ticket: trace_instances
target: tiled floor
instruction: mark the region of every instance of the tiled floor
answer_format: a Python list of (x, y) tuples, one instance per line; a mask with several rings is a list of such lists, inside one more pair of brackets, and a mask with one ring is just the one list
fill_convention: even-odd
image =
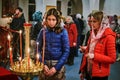
[(81, 61), (82, 55), (83, 54), (79, 54), (79, 56), (77, 57), (75, 57), (74, 61), (74, 65), (71, 66), (65, 65), (66, 67), (66, 80), (80, 80), (79, 77), (79, 69)]
[[(73, 66), (70, 66), (66, 65), (66, 80), (80, 80), (78, 72), (79, 72), (79, 69), (81, 60), (82, 54), (78, 54), (80, 55), (77, 57), (75, 57), (75, 62)], [(109, 78), (109, 80), (120, 80), (120, 60), (119, 62), (115, 62), (115, 63), (111, 65), (111, 71), (110, 69), (111, 72)]]

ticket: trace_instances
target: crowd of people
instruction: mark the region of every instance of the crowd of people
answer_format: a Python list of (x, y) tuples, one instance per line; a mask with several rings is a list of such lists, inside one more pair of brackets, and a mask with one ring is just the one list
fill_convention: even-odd
[[(120, 26), (118, 22), (118, 18), (117, 15), (112, 16), (112, 20), (111, 17), (104, 14), (104, 12), (100, 11), (95, 11), (90, 13), (87, 18), (87, 21), (82, 18), (84, 17), (80, 15), (82, 14), (68, 15), (67, 17), (63, 17), (61, 12), (54, 8), (52, 8), (47, 11), (43, 17), (42, 18), (42, 13), (38, 13), (37, 15), (41, 17), (40, 18), (39, 20), (35, 13), (34, 15), (33, 13), (33, 20), (37, 22), (38, 23), (33, 24), (30, 35), (31, 41), (31, 45), (33, 49), (34, 54), (32, 55), (35, 55), (36, 49), (36, 44), (38, 41), (39, 45), (39, 46), (38, 50), (40, 55), (44, 55), (44, 63), (43, 74), (44, 74), (41, 78), (44, 80), (65, 80), (65, 67), (64, 65), (66, 64), (70, 66), (74, 65), (74, 57), (75, 57), (79, 56), (78, 51), (80, 51), (83, 55), (80, 67), (80, 76), (81, 80), (108, 80), (108, 78), (110, 74), (110, 65), (114, 63), (116, 61), (120, 61), (120, 32)], [(15, 13), (12, 18), (13, 18), (12, 22), (10, 24), (10, 28), (17, 31), (22, 30), (22, 32), (24, 33), (24, 30), (23, 24), (25, 23), (25, 20), (22, 8), (18, 7), (15, 11)], [(19, 45), (19, 44), (15, 42), (19, 42), (19, 37), (18, 39), (19, 34), (13, 33), (13, 43), (14, 47), (13, 52), (13, 58), (16, 59), (19, 54)], [(23, 35), (22, 36), (23, 40), (22, 43), (22, 47), (24, 48), (25, 43), (24, 42), (24, 34)], [(87, 33), (86, 27), (88, 27), (89, 25), (89, 30)], [(24, 49), (23, 49), (23, 53), (24, 53)], [(41, 58), (40, 61), (42, 62)], [(119, 54), (117, 54), (115, 53), (119, 53)]]

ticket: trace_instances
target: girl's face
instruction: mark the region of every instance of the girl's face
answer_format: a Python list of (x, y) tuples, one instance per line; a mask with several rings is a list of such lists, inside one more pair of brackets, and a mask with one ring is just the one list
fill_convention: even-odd
[(47, 20), (47, 25), (52, 28), (56, 26), (57, 20), (55, 16), (54, 15), (50, 15), (49, 17), (48, 15), (46, 22)]
[(94, 31), (95, 30), (99, 30), (100, 26), (100, 22), (93, 17), (91, 17), (91, 25)]

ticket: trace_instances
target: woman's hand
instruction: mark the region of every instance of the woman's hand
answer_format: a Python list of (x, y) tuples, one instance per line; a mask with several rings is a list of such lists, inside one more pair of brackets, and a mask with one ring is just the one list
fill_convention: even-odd
[(80, 46), (80, 50), (83, 54), (84, 53), (87, 47), (88, 46)]
[(80, 75), (80, 80), (84, 80), (84, 74), (82, 72)]
[(89, 53), (85, 55), (88, 59), (93, 59), (94, 58), (94, 54), (93, 53)]

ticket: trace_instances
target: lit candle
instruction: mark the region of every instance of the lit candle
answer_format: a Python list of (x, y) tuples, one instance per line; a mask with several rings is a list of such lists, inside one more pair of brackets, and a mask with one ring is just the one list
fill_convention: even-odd
[(12, 53), (12, 48), (11, 47), (9, 48), (10, 52), (10, 63), (12, 67), (13, 64)]
[(11, 39), (9, 33), (7, 37), (8, 39), (8, 43), (9, 47), (8, 45), (9, 49), (10, 47), (11, 42), (10, 44)]
[(45, 29), (43, 32), (43, 43), (42, 56), (42, 62), (44, 65), (44, 59), (45, 47)]
[(19, 31), (20, 39), (20, 56), (22, 60), (22, 30)]
[(20, 64), (19, 68), (21, 68), (22, 64), (22, 58), (20, 56), (19, 59)]
[(37, 48), (36, 53), (38, 53), (38, 50), (39, 42), (37, 42)]
[(30, 54), (29, 56), (30, 49), (28, 47), (28, 56), (27, 54), (28, 60), (28, 69), (30, 66)]
[(38, 50), (39, 42), (37, 42), (37, 46), (36, 55), (36, 64), (38, 64), (39, 58)]
[(39, 54), (37, 52), (36, 57), (36, 64), (38, 64), (39, 60)]

